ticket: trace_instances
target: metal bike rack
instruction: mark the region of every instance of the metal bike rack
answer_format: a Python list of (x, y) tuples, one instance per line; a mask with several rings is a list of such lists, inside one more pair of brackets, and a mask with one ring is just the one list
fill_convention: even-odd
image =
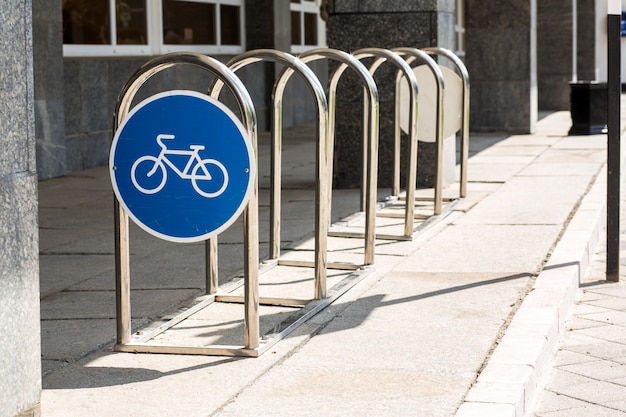
[[(425, 63), (431, 71), (434, 77), (436, 85), (435, 141), (436, 143), (436, 168), (434, 190), (434, 215), (439, 215), (442, 211), (442, 203), (443, 199), (442, 194), (443, 183), (442, 179), (443, 159), (443, 101), (444, 83), (443, 74), (434, 60), (426, 53), (418, 49), (412, 48), (395, 48), (392, 51), (402, 56), (406, 56), (406, 60), (409, 64), (418, 59)], [(400, 165), (400, 124), (396, 122), (395, 135), (395, 152), (394, 165)], [(400, 107), (399, 100), (399, 94), (401, 75), (398, 74), (396, 82), (396, 110), (398, 111)], [(393, 190), (399, 190), (399, 183), (400, 179), (398, 174), (394, 179)], [(410, 201), (407, 193), (407, 208), (413, 200)], [(399, 169), (394, 169), (394, 173), (399, 171)], [(396, 120), (398, 122), (399, 118), (397, 115)]]
[[(334, 149), (336, 114), (336, 93), (339, 80), (347, 68), (351, 68), (361, 79), (364, 89), (364, 99), (363, 130), (365, 148), (364, 153), (365, 171), (362, 180), (364, 185), (360, 204), (361, 210), (365, 212), (364, 255), (364, 261), (362, 265), (357, 265), (342, 263), (329, 264), (329, 268), (346, 269), (357, 269), (363, 265), (370, 265), (374, 264), (375, 224), (377, 193), (378, 135), (378, 117), (379, 111), (378, 92), (374, 80), (364, 65), (352, 55), (342, 51), (326, 48), (321, 48), (308, 51), (298, 56), (302, 62), (307, 63), (321, 59), (335, 60), (341, 64), (333, 71), (329, 84), (328, 98), (329, 110), (329, 123), (328, 148)], [(279, 125), (282, 111), (281, 103), (285, 86), (293, 71), (286, 69), (280, 76), (274, 92), (274, 120), (275, 126), (273, 133), (275, 137), (274, 144), (279, 146), (281, 142), (280, 134), (281, 130)], [(279, 226), (274, 229), (270, 240), (272, 249), (272, 257), (278, 257), (280, 236), (279, 224), (279, 218), (274, 218), (273, 224)], [(280, 168), (280, 148), (276, 148), (272, 172), (277, 172)], [(332, 191), (332, 159), (328, 177), (328, 187)], [(328, 236), (345, 237), (354, 237), (331, 232)], [(280, 183), (276, 183), (272, 189), (280, 190)], [(279, 194), (273, 204), (277, 206), (280, 202)]]
[[(332, 151), (328, 145), (328, 105), (324, 91), (317, 77), (309, 67), (292, 55), (281, 51), (265, 49), (259, 49), (246, 52), (231, 59), (226, 65), (234, 72), (250, 64), (267, 61), (280, 63), (298, 73), (303, 77), (315, 98), (318, 120), (318, 135), (316, 149), (316, 187), (315, 195), (316, 203), (315, 226), (315, 260), (313, 264), (315, 269), (314, 278), (314, 299), (319, 300), (326, 297), (327, 259), (327, 236), (330, 219), (328, 176)], [(280, 193), (276, 201), (275, 194), (280, 191), (275, 189), (276, 184), (280, 185), (279, 178), (281, 173), (272, 171), (271, 202), (271, 209), (275, 214), (280, 208)], [(223, 84), (218, 80), (210, 90), (210, 94), (214, 97), (218, 97)], [(293, 262), (274, 259), (274, 265), (301, 266), (302, 263), (298, 262), (294, 265)], [(295, 302), (304, 303), (304, 300), (272, 300), (273, 304), (287, 304), (291, 305)], [(279, 148), (281, 143), (273, 143), (272, 150), (272, 159)], [(271, 214), (271, 219), (280, 218), (280, 215)], [(210, 239), (212, 245), (217, 245), (216, 239)], [(279, 141), (280, 137), (274, 137), (273, 142)], [(275, 229), (276, 225), (272, 222), (271, 227)], [(272, 131), (278, 130), (273, 125)], [(271, 265), (267, 261), (265, 265)]]
[[(155, 344), (148, 343), (154, 338), (215, 301), (216, 297), (212, 295), (204, 296), (202, 300), (184, 312), (157, 326), (147, 330), (137, 337), (131, 337), (130, 264), (129, 217), (116, 198), (114, 202), (116, 281), (117, 341), (115, 351), (132, 352), (240, 356), (258, 356), (273, 343), (268, 341), (261, 347), (259, 333), (258, 260), (258, 188), (256, 181), (244, 212), (244, 285), (244, 346), (226, 346), (222, 345), (202, 346)], [(116, 106), (114, 123), (115, 131), (119, 128), (122, 121), (130, 111), (132, 101), (143, 84), (154, 75), (165, 69), (181, 64), (192, 65), (208, 71), (227, 85), (236, 99), (247, 134), (255, 151), (257, 147), (257, 129), (256, 116), (252, 101), (244, 85), (229, 68), (220, 62), (204, 55), (192, 53), (173, 53), (152, 59), (142, 66), (125, 84), (118, 98)]]
[[(363, 48), (352, 53), (359, 60), (367, 58), (375, 58), (371, 64), (369, 70), (370, 74), (374, 75), (378, 68), (387, 60), (396, 67), (399, 73), (406, 77), (409, 84), (409, 147), (409, 151), (407, 177), (407, 184), (415, 184), (417, 176), (417, 134), (418, 112), (418, 86), (416, 78), (409, 64), (396, 53), (386, 49), (376, 48)], [(403, 235), (376, 234), (376, 238), (380, 239), (395, 240), (412, 240), (414, 232), (414, 205), (407, 203), (415, 200), (415, 186), (407, 186), (406, 195), (406, 201), (404, 217)], [(399, 164), (394, 170), (394, 177), (399, 175)], [(399, 114), (396, 108), (396, 115)]]
[[(265, 61), (277, 62), (285, 66), (273, 88), (273, 111), (271, 139), (270, 235), (270, 259), (262, 261), (261, 275), (270, 279), (274, 268), (287, 267), (314, 267), (314, 299), (306, 299), (275, 297), (260, 297), (260, 305), (292, 307), (301, 307), (299, 311), (292, 314), (263, 336), (263, 340), (270, 338), (277, 339), (282, 338), (309, 318), (329, 305), (364, 278), (373, 269), (341, 263), (331, 265), (327, 260), (327, 240), (330, 221), (332, 167), (333, 149), (329, 125), (330, 110), (324, 90), (314, 73), (304, 62), (324, 57), (330, 57), (344, 62), (341, 68), (332, 77), (330, 86), (334, 90), (341, 74), (347, 67), (355, 65), (355, 59), (338, 51), (326, 50), (320, 51), (315, 55), (311, 53), (301, 60), (287, 53), (273, 50), (253, 50), (235, 57), (227, 64), (234, 72), (250, 64)], [(281, 158), (282, 150), (282, 97), (287, 83), (294, 71), (300, 74), (307, 83), (316, 100), (318, 119), (317, 123), (318, 135), (316, 145), (316, 205), (314, 262), (282, 258), (280, 252)], [(348, 270), (352, 272), (327, 289), (327, 268)], [(368, 120), (372, 134), (371, 148), (368, 152), (374, 158), (377, 153), (377, 117)], [(241, 302), (241, 297), (217, 294), (216, 299), (233, 303)], [(222, 84), (219, 80), (210, 88), (210, 94), (214, 97), (219, 96)], [(371, 101), (372, 108), (377, 109), (377, 96), (374, 84), (368, 84), (372, 88)], [(374, 185), (376, 180), (376, 164), (370, 169), (371, 176), (368, 180)], [(374, 241), (372, 237), (368, 255), (373, 263)], [(375, 205), (375, 188), (369, 195)], [(373, 221), (370, 233), (374, 231)], [(365, 70), (365, 76), (371, 78)]]
[[(429, 54), (446, 58), (453, 63), (462, 82), (461, 106), (461, 125), (458, 130), (460, 130), (461, 140), (460, 183), (459, 195), (461, 199), (467, 197), (467, 170), (469, 147), (469, 130), (470, 98), (470, 91), (469, 74), (467, 68), (459, 57), (451, 51), (447, 49), (438, 47), (423, 48), (423, 51)], [(444, 81), (446, 78), (446, 72), (444, 72)]]
[[(415, 233), (436, 222), (441, 209), (441, 170), (443, 75), (430, 55), (440, 55), (453, 61), (463, 78), (463, 103), (461, 196), (465, 196), (467, 171), (469, 100), (469, 83), (466, 69), (450, 51), (432, 47), (424, 51), (407, 48), (392, 50), (373, 48), (360, 49), (351, 54), (322, 47), (303, 54), (298, 58), (285, 52), (266, 49), (249, 51), (235, 57), (226, 64), (201, 54), (189, 53), (173, 53), (152, 59), (142, 66), (124, 86), (116, 104), (115, 117), (115, 131), (131, 111), (133, 100), (144, 83), (161, 71), (179, 65), (191, 65), (210, 72), (215, 80), (206, 92), (217, 100), (224, 86), (228, 87), (237, 104), (247, 138), (258, 161), (257, 121), (253, 102), (245, 86), (235, 73), (250, 64), (261, 62), (274, 62), (285, 66), (274, 84), (271, 142), (270, 259), (259, 261), (258, 183), (255, 178), (253, 190), (243, 213), (244, 272), (218, 287), (218, 236), (208, 239), (205, 245), (206, 267), (206, 294), (195, 299), (186, 310), (159, 320), (131, 337), (129, 216), (116, 198), (114, 202), (116, 278), (117, 336), (115, 351), (257, 357), (311, 317), (326, 307), (351, 288), (372, 270), (375, 253), (375, 239), (412, 240)], [(314, 96), (317, 114), (314, 261), (295, 260), (280, 257), (281, 212), (282, 102), (285, 88), (293, 73), (299, 73)], [(333, 153), (335, 137), (336, 90), (340, 79), (347, 68), (354, 70), (362, 81), (364, 90), (363, 139), (363, 165), (360, 207), (365, 216), (365, 233), (330, 230), (332, 187)], [(434, 201), (435, 213), (415, 228), (415, 185), (417, 176), (418, 114), (418, 82), (411, 64), (417, 58), (427, 63), (435, 76), (437, 84), (437, 182)], [(244, 304), (243, 331), (244, 345), (189, 345), (155, 344), (153, 339), (212, 304), (220, 302)], [(379, 112), (378, 91), (373, 77), (379, 67), (387, 61), (396, 67), (396, 162), (394, 166), (394, 195), (384, 203), (377, 202)], [(376, 233), (377, 208), (399, 198), (400, 163), (399, 150), (399, 121), (398, 84), (405, 79), (408, 84), (409, 104), (407, 182), (403, 219), (403, 233), (398, 235)], [(314, 268), (312, 297), (260, 297), (260, 276), (271, 278), (279, 266)], [(327, 257), (328, 236), (364, 238), (364, 264), (329, 263)], [(261, 305), (298, 309), (261, 336), (259, 311)], [(306, 64), (319, 59), (329, 59), (340, 63), (329, 78), (328, 96), (315, 74)], [(328, 289), (327, 279), (328, 268), (354, 271)], [(368, 68), (360, 60), (373, 58)]]

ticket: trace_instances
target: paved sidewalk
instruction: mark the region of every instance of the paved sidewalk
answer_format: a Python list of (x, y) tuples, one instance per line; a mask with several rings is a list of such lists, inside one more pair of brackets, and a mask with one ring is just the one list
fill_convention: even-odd
[[(626, 251), (621, 249), (620, 282), (607, 282), (605, 277), (606, 255), (606, 239), (604, 235), (602, 243), (596, 253), (588, 271), (581, 283), (567, 322), (567, 327), (553, 361), (553, 367), (547, 379), (545, 388), (538, 398), (539, 402), (534, 409), (534, 417), (579, 417), (596, 416), (611, 417), (626, 416), (626, 261)], [(626, 217), (626, 198), (622, 198), (621, 208), (622, 225)], [(623, 248), (626, 233), (622, 232), (621, 244)]]
[[(605, 135), (567, 137), (570, 121), (567, 111), (544, 116), (535, 135), (474, 135), (471, 139), (468, 197), (431, 228), (411, 242), (376, 240), (376, 266), (359, 284), (257, 359), (197, 356), (113, 353), (115, 326), (112, 196), (106, 167), (40, 183), (40, 231), (43, 393), (42, 410), (44, 417), (153, 416), (367, 416), (522, 416), (531, 410), (559, 339), (559, 333), (577, 290), (577, 284), (599, 240), (603, 208), (602, 176), (606, 157)], [(146, 326), (203, 293), (204, 248), (201, 244), (176, 245), (154, 239), (133, 226), (131, 233), (133, 327)], [(285, 134), (285, 179), (283, 248), (299, 254), (309, 250), (314, 205), (312, 181), (314, 146), (305, 132)], [(223, 322), (207, 314), (187, 321), (181, 330), (182, 337), (205, 337), (214, 342), (228, 339), (241, 328), (240, 320)], [(241, 225), (239, 221), (220, 238), (220, 284), (242, 268)], [(268, 177), (266, 143), (262, 142), (260, 170), (261, 256), (267, 254)], [(360, 241), (341, 239), (329, 242), (329, 258), (344, 262), (362, 259)], [(358, 191), (336, 190), (333, 197), (333, 220), (342, 219), (358, 210)], [(285, 279), (294, 285), (311, 281), (306, 272), (295, 271)], [(262, 291), (280, 286), (275, 282), (267, 282)], [(459, 185), (453, 184), (445, 193), (454, 195)], [(237, 305), (227, 308), (242, 316)]]

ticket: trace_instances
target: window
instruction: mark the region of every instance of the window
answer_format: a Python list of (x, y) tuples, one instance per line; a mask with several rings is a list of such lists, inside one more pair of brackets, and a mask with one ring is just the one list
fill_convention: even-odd
[(291, 36), (292, 52), (297, 53), (318, 47), (325, 46), (326, 42), (325, 29), (325, 23), (320, 17), (319, 10), (320, 4), (320, 0), (291, 0), (290, 6), (291, 14)]
[(244, 51), (243, 42), (243, 0), (63, 0), (63, 36), (65, 56), (111, 56), (154, 55), (178, 51), (187, 51), (205, 53), (239, 53)]

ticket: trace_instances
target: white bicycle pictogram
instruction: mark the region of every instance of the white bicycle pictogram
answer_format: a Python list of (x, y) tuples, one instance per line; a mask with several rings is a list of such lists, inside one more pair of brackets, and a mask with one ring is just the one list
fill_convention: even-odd
[[(138, 158), (133, 164), (131, 170), (131, 179), (134, 186), (144, 194), (156, 194), (166, 185), (168, 172), (166, 165), (182, 179), (189, 179), (197, 193), (207, 198), (214, 198), (220, 196), (227, 188), (229, 176), (226, 169), (222, 163), (214, 159), (201, 159), (199, 151), (206, 149), (204, 145), (190, 145), (188, 150), (169, 150), (162, 140), (173, 140), (176, 136), (169, 134), (160, 134), (155, 138), (161, 149), (158, 157), (147, 155)], [(168, 155), (189, 156), (188, 160), (182, 171), (168, 158)], [(219, 189), (215, 183), (221, 179), (212, 177), (209, 169), (210, 166), (215, 166), (221, 171), (222, 183)], [(211, 191), (205, 191), (200, 186), (210, 187)], [(142, 180), (144, 185), (139, 185)], [(160, 181), (158, 176), (153, 177), (160, 174)], [(154, 182), (158, 185), (153, 186)]]

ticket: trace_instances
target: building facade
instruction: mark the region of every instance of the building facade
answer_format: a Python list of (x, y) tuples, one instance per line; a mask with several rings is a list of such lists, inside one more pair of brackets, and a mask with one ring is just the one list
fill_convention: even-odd
[[(107, 161), (112, 132), (113, 111), (119, 91), (134, 71), (153, 56), (176, 51), (192, 51), (208, 54), (224, 61), (248, 49), (269, 48), (295, 53), (322, 45), (349, 51), (364, 47), (414, 47), (441, 46), (455, 50), (465, 61), (471, 75), (471, 129), (483, 131), (533, 132), (539, 110), (566, 110), (569, 106), (569, 84), (573, 76), (572, 54), (577, 55), (577, 79), (593, 80), (597, 75), (596, 39), (597, 3), (593, 0), (577, 0), (577, 50), (573, 50), (572, 0), (511, 0), (507, 2), (484, 2), (477, 0), (386, 0), (382, 1), (312, 0), (5, 0), (0, 15), (3, 39), (0, 43), (0, 122), (2, 150), (0, 156), (0, 318), (3, 324), (0, 337), (0, 417), (37, 415), (41, 389), (40, 372), (37, 213), (37, 180), (64, 175), (68, 172), (103, 165)], [(261, 64), (240, 74), (253, 96), (261, 130), (269, 128), (268, 99), (278, 67)], [(313, 100), (307, 100), (302, 83), (293, 83), (285, 98), (284, 126), (295, 125), (313, 120)], [(180, 68), (157, 78), (145, 93), (174, 86), (205, 91), (211, 80), (195, 70)], [(359, 145), (350, 143), (349, 137), (360, 136), (361, 127), (347, 122), (337, 136), (338, 151), (351, 155)], [(385, 115), (381, 120), (381, 150), (387, 146), (390, 119)], [(381, 112), (392, 102), (391, 92), (381, 90)], [(315, 69), (322, 79), (327, 75), (327, 68), (321, 64)], [(355, 95), (343, 94), (345, 100), (361, 100)], [(342, 120), (357, 120), (349, 111)], [(383, 149), (381, 161), (389, 158)]]

